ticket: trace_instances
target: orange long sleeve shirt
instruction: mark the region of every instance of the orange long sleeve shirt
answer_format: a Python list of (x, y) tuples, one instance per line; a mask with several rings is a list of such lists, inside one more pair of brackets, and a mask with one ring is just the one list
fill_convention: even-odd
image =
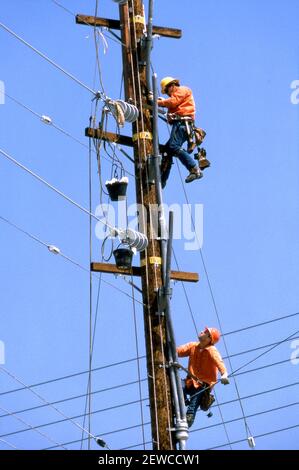
[[(200, 342), (190, 342), (177, 348), (178, 357), (189, 357), (188, 370), (200, 380), (209, 384), (210, 385), (214, 385), (217, 381), (217, 370), (219, 370), (222, 375), (227, 372), (221, 356), (218, 350), (213, 346), (209, 346), (203, 349), (199, 348)], [(187, 386), (193, 385), (196, 389), (201, 386), (193, 379), (189, 377), (186, 381)]]
[(168, 108), (168, 112), (176, 114), (180, 116), (191, 116), (194, 120), (195, 116), (196, 107), (195, 109), (195, 103), (191, 89), (187, 87), (183, 86), (179, 86), (176, 90), (171, 96), (170, 98), (164, 99), (159, 99), (159, 105)]

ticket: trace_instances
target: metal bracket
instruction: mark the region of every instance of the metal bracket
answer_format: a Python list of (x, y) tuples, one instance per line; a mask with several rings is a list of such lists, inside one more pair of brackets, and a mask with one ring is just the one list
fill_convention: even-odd
[(147, 183), (150, 184), (155, 184), (155, 161), (153, 156), (151, 154), (147, 159)]
[(167, 297), (171, 298), (172, 294), (172, 288), (168, 288), (168, 289), (163, 286), (158, 289), (158, 310), (157, 314), (162, 315), (164, 315), (164, 313), (167, 307), (167, 303), (166, 301)]

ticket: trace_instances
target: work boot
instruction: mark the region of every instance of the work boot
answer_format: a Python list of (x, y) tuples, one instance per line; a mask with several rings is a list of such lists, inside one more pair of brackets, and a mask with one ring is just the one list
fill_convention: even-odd
[(195, 154), (194, 157), (199, 163), (199, 167), (202, 171), (203, 170), (206, 168), (210, 167), (210, 163), (208, 159), (206, 157), (207, 153), (205, 149), (203, 148), (198, 148), (198, 153)]
[(186, 416), (188, 427), (189, 428), (193, 425), (195, 417), (193, 414), (187, 413)]
[(185, 180), (186, 183), (189, 183), (197, 179), (199, 179), (203, 177), (203, 174), (200, 169), (196, 166), (192, 168), (191, 169), (189, 174)]
[(210, 161), (205, 157), (200, 157), (199, 160), (199, 167), (202, 171), (203, 170), (206, 168), (210, 167)]

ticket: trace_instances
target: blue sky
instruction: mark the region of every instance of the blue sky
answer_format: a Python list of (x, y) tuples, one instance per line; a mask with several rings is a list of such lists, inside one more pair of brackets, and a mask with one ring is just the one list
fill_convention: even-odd
[[(224, 333), (298, 312), (299, 219), (298, 214), (299, 179), (298, 146), (299, 105), (291, 104), (291, 82), (299, 79), (298, 2), (274, 0), (237, 0), (201, 2), (190, 0), (187, 7), (176, 1), (155, 3), (154, 24), (182, 28), (182, 40), (156, 39), (152, 60), (159, 79), (170, 74), (192, 88), (197, 104), (197, 123), (207, 131), (205, 146), (212, 164), (201, 180), (186, 186), (189, 202), (204, 205), (204, 257)], [(28, 385), (88, 370), (89, 336), (89, 275), (1, 221), (1, 317), (0, 340), (5, 343), (6, 368)], [(6, 92), (40, 114), (51, 116), (54, 122), (88, 145), (84, 133), (90, 114), (92, 95), (0, 28), (1, 80), (5, 85)], [(0, 147), (83, 206), (88, 208), (88, 150), (71, 140), (6, 98), (5, 104), (0, 105)], [(47, 243), (57, 245), (63, 253), (88, 268), (89, 260), (89, 217), (0, 156), (0, 214)], [(95, 66), (93, 29), (75, 24), (74, 18), (48, 0), (13, 0), (4, 4), (0, 13), (2, 22), (92, 88)], [(136, 357), (133, 308), (131, 299), (105, 283), (101, 285), (93, 365), (99, 367)], [(297, 401), (297, 385), (241, 401), (246, 416), (282, 406), (286, 408), (246, 419), (252, 434), (256, 436), (299, 424), (297, 405), (287, 406)], [(202, 281), (185, 287), (199, 331), (205, 324), (219, 326), (199, 253), (184, 250), (184, 240), (176, 240), (174, 247), (181, 269), (199, 272)], [(230, 355), (282, 340), (299, 330), (298, 315), (287, 319), (226, 336), (226, 342)], [(298, 382), (299, 365), (284, 363), (235, 377), (242, 397)], [(139, 403), (93, 414), (91, 430), (95, 434), (104, 434), (141, 423)], [(216, 408), (212, 419), (199, 412), (188, 443), (188, 449), (204, 449), (228, 443), (223, 425), (199, 430), (222, 421)], [(182, 287), (175, 283), (173, 291), (172, 311), (177, 344), (197, 339)], [(109, 47), (106, 55), (100, 47), (100, 59), (105, 91), (110, 97), (118, 97), (121, 82), (120, 47), (108, 38)], [(95, 391), (138, 380), (136, 362), (129, 363), (93, 372), (93, 387)], [(50, 402), (86, 393), (87, 374), (39, 386), (36, 390)], [(91, 407), (96, 411), (140, 399), (137, 384), (94, 394)], [(255, 439), (258, 449), (298, 449), (299, 428)], [(27, 390), (0, 396), (0, 406), (12, 412), (36, 406), (41, 402)], [(141, 427), (102, 436), (112, 450), (142, 444)], [(32, 431), (2, 437), (18, 448), (39, 449), (52, 446), (49, 440)], [(79, 440), (81, 431), (69, 422), (39, 428), (60, 443)], [(241, 371), (289, 359), (293, 350), (290, 342), (286, 342)], [(163, 196), (167, 204), (186, 202), (175, 165)], [(42, 408), (19, 414), (28, 423), (37, 426), (62, 418), (53, 409)], [(56, 405), (69, 417), (84, 414), (84, 397)], [(75, 13), (94, 14), (94, 0), (61, 1)], [(0, 418), (0, 436), (27, 428), (11, 416)], [(246, 439), (243, 420), (226, 424), (230, 442)], [(242, 417), (240, 405), (236, 402), (221, 406), (224, 421)], [(110, 0), (99, 0), (99, 16), (117, 18), (117, 6)], [(233, 383), (228, 387), (216, 386), (219, 403), (236, 399), (236, 390)], [(136, 304), (139, 351), (144, 355), (144, 338), (141, 306)], [(239, 368), (264, 350), (231, 357), (233, 369)], [(99, 203), (99, 184), (95, 159), (93, 163), (93, 212)], [(131, 288), (121, 279), (106, 275), (102, 278), (131, 295)], [(18, 388), (18, 383), (1, 372), (1, 392)], [(93, 235), (93, 260), (100, 260), (101, 242)], [(128, 203), (134, 202), (134, 180), (130, 178)], [(160, 122), (160, 142), (167, 140), (168, 130)], [(111, 164), (103, 160), (103, 178), (110, 176)], [(93, 314), (96, 309), (97, 279), (93, 283)], [(232, 445), (233, 449), (248, 449), (247, 442)], [(147, 385), (142, 381), (142, 397), (147, 398)], [(146, 377), (145, 362), (141, 360), (141, 376)], [(149, 418), (146, 399), (143, 408), (146, 422)], [(147, 424), (144, 439), (150, 441), (150, 428)], [(71, 449), (80, 448), (80, 442), (66, 446)], [(130, 161), (124, 160), (125, 167), (132, 172)], [(218, 348), (225, 355), (223, 340)], [(10, 448), (0, 441), (0, 449)]]

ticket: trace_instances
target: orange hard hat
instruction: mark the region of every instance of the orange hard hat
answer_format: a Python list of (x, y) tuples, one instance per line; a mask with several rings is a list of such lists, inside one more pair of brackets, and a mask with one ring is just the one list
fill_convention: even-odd
[(209, 333), (211, 338), (211, 344), (213, 345), (219, 341), (221, 335), (219, 330), (215, 328), (206, 327), (204, 331)]

